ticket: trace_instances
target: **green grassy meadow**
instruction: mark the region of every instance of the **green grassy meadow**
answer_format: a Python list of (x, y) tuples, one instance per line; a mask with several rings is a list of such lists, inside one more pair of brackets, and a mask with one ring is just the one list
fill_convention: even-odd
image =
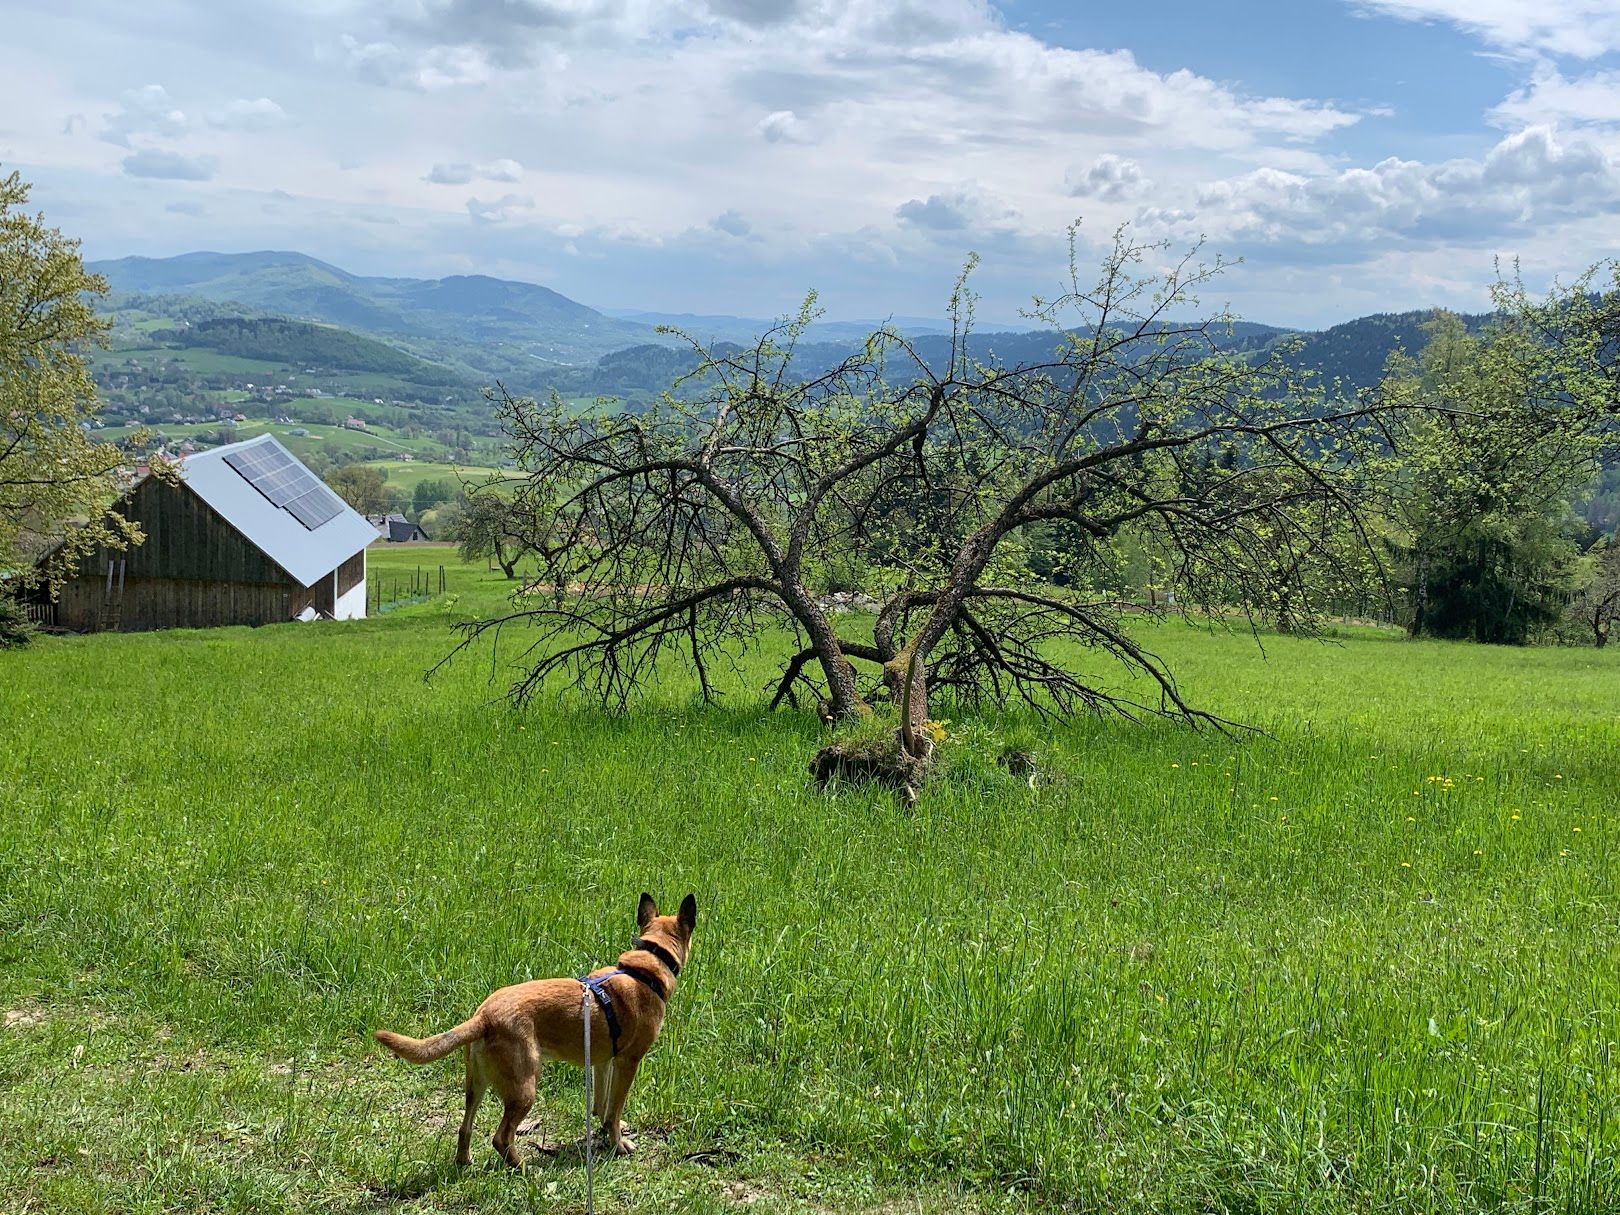
[(504, 475), (501, 470), (491, 466), (448, 464), (424, 460), (373, 460), (364, 462), (367, 466), (379, 468), (384, 473), (387, 485), (400, 487), (408, 493), (413, 493), (417, 485), (426, 480), (445, 480), (456, 486), (481, 484)]
[[(495, 986), (536, 976), (581, 973), (625, 948), (642, 888), (670, 907), (690, 889), (701, 907), (694, 956), (628, 1104), (641, 1151), (597, 1171), (597, 1210), (1264, 1212), (1602, 1212), (1620, 1209), (1620, 906), (1615, 759), (1620, 741), (1620, 652), (1417, 643), (1363, 629), (1326, 644), (1141, 621), (1137, 632), (1170, 659), (1195, 703), (1265, 729), (1239, 737), (1107, 719), (953, 718), (948, 764), (913, 811), (881, 791), (815, 791), (804, 770), (822, 730), (810, 716), (765, 712), (766, 656), (748, 655), (724, 705), (704, 710), (676, 671), (630, 716), (606, 716), (562, 691), (518, 712), (500, 700), (522, 633), (424, 680), (460, 618), (497, 611), (510, 584), (480, 569), (452, 565), (450, 595), (362, 622), (44, 640), (0, 660), (0, 1209), (11, 1211), (580, 1211), (585, 1179), (577, 1149), (509, 1173), (486, 1147), (498, 1110), (485, 1108), (470, 1170), (451, 1165), (460, 1101), (458, 1059), (413, 1069), (369, 1041), (378, 1025), (420, 1035), (457, 1023)], [(557, 1066), (542, 1079), (546, 1137), (573, 1143), (581, 1129), (579, 1072)], [(1030, 746), (1049, 778), (1032, 789), (994, 762), (1003, 745)], [(423, 552), (372, 550), (374, 572), (414, 568)]]

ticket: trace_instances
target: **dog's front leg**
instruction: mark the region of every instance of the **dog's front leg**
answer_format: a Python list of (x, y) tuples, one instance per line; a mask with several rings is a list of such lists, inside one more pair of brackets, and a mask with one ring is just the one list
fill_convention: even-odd
[(608, 1103), (604, 1110), (603, 1123), (616, 1154), (627, 1155), (635, 1151), (635, 1143), (624, 1133), (622, 1117), (628, 1093), (641, 1059), (622, 1056), (614, 1060)]
[(593, 1108), (601, 1120), (601, 1125), (606, 1129), (611, 1095), (611, 1081), (617, 1059), (601, 1066), (593, 1068)]

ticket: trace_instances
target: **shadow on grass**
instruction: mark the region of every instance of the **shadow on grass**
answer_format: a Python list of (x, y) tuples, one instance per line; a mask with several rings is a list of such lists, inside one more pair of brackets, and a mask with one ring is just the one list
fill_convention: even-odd
[(419, 1165), (403, 1176), (372, 1182), (366, 1186), (367, 1197), (351, 1208), (358, 1211), (373, 1210), (392, 1210), (400, 1203), (421, 1198), (439, 1189), (454, 1185), (464, 1172), (450, 1161), (441, 1163)]
[[(532, 1182), (550, 1175), (583, 1171), (585, 1166), (584, 1142), (581, 1138), (564, 1143), (538, 1143), (522, 1139), (518, 1141), (525, 1165), (521, 1171), (512, 1168), (499, 1158), (485, 1142), (483, 1153), (474, 1148), (473, 1164), (464, 1168), (447, 1159), (439, 1163), (418, 1164), (398, 1176), (375, 1180), (367, 1185), (365, 1197), (348, 1209), (355, 1211), (392, 1211), (400, 1205), (426, 1198), (442, 1190), (452, 1190), (472, 1176), (486, 1182), (507, 1179)], [(600, 1137), (595, 1149), (595, 1166), (598, 1177), (617, 1160)]]

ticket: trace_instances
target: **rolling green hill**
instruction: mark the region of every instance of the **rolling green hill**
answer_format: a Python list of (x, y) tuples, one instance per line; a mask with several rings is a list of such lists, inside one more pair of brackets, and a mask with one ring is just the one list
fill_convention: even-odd
[(649, 326), (611, 318), (542, 286), (481, 276), (457, 276), (436, 280), (358, 276), (303, 254), (287, 252), (229, 254), (198, 252), (165, 259), (130, 258), (94, 263), (90, 269), (105, 276), (118, 297), (184, 296), (241, 306), (245, 310), (333, 324), (375, 335), (435, 344), (434, 358), (444, 362), (444, 342), (452, 342), (455, 356), (474, 369), (501, 375), (516, 361), (533, 360), (543, 366), (583, 364), (613, 350), (640, 343), (665, 341)]

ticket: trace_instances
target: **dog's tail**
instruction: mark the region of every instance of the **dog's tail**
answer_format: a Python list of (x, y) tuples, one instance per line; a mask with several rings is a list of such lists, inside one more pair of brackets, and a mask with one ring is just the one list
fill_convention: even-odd
[(484, 1022), (481, 1012), (452, 1029), (425, 1039), (417, 1039), (380, 1029), (374, 1032), (375, 1039), (401, 1058), (415, 1064), (424, 1064), (444, 1057), (465, 1043), (481, 1037), (484, 1031)]

